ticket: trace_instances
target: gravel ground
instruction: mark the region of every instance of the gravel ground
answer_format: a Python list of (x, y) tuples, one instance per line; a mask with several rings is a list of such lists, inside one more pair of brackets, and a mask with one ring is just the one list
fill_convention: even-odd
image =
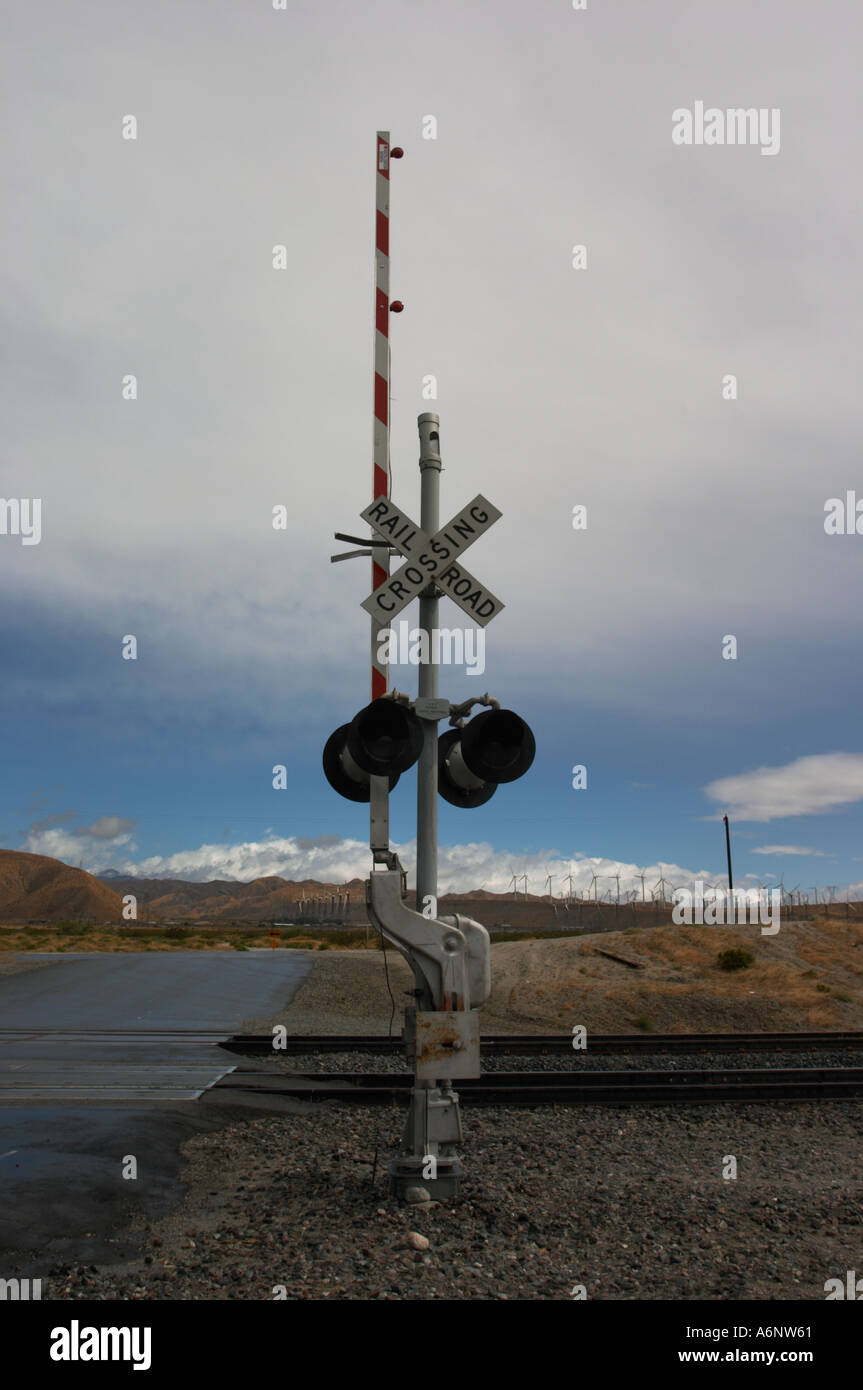
[[(837, 923), (828, 928), (788, 923), (776, 937), (752, 937), (733, 932), (718, 936), (708, 928), (662, 928), (594, 937), (492, 943), (492, 995), (479, 1014), (484, 1033), (570, 1032), (573, 1025), (584, 1024), (590, 1033), (638, 1033), (647, 1018), (654, 1032), (863, 1029), (863, 925)], [(284, 1022), (293, 1033), (386, 1033), (394, 1008), (387, 989), (382, 951), (326, 951), (314, 953), (314, 969), (291, 1005), (276, 1018), (247, 1020), (245, 1031), (261, 1032), (272, 1022)], [(391, 948), (386, 954), (398, 1033), (407, 989), (413, 988), (413, 976), (400, 954)], [(755, 961), (746, 971), (730, 972), (717, 969), (717, 949), (740, 945), (752, 953)], [(608, 949), (640, 963), (634, 970), (601, 954)]]
[[(331, 951), (315, 953), (313, 970), (300, 987), (293, 1001), (276, 1015), (245, 1020), (235, 1031), (252, 1033), (269, 1031), (272, 1024), (283, 1023), (294, 1034), (387, 1034), (391, 1029), (398, 1036), (406, 1000), (405, 992), (414, 986), (414, 977), (402, 956), (394, 948), (385, 951)], [(548, 1019), (521, 1014), (505, 1003), (498, 1004), (494, 997), (481, 1010), (481, 1028), (484, 1033), (541, 1033), (554, 1030)]]
[[(485, 1056), (481, 1062), (482, 1072), (541, 1072), (628, 1071), (678, 1071), (757, 1068), (790, 1068), (863, 1067), (863, 1052), (859, 1048), (828, 1053), (801, 1051), (759, 1052), (747, 1056), (738, 1052), (720, 1053), (600, 1055), (592, 1056), (587, 1052), (551, 1055)], [(288, 1072), (316, 1073), (337, 1072), (397, 1073), (408, 1071), (405, 1055), (343, 1052), (334, 1052), (245, 1057), (235, 1054), (238, 1068), (261, 1067)]]
[[(863, 1267), (863, 1190), (859, 1176), (863, 1106), (847, 1102), (736, 1106), (600, 1106), (474, 1109), (463, 1099), (463, 1190), (455, 1202), (405, 1207), (388, 1197), (386, 1164), (398, 1145), (404, 1112), (400, 1105), (355, 1108), (334, 1102), (311, 1105), (257, 1097), (251, 1114), (226, 1109), (224, 1128), (194, 1137), (185, 1147), (187, 1195), (170, 1217), (139, 1226), (140, 1256), (125, 1265), (58, 1269), (43, 1282), (43, 1297), (59, 1299), (272, 1299), (277, 1288), (291, 1299), (567, 1299), (580, 1284), (590, 1299), (824, 1299), (824, 1281)], [(275, 1017), (246, 1020), (236, 1031), (266, 1032), (284, 1022), (291, 1033), (387, 1033), (391, 1009), (379, 953), (325, 952), (289, 1007)], [(741, 1054), (611, 1058), (572, 1052), (559, 1057), (486, 1058), (486, 1070), (659, 1067), (742, 1066)], [(234, 1060), (240, 1066), (316, 1071), (404, 1069), (404, 1058), (342, 1053)], [(482, 1013), (484, 1032), (546, 1032), (555, 1027), (502, 1005)], [(758, 1053), (754, 1065), (849, 1065), (857, 1055), (839, 1051), (829, 1057), (815, 1053)], [(410, 974), (398, 954), (388, 954), (397, 1034)], [(730, 1154), (738, 1161), (736, 1180), (722, 1178)], [(595, 1031), (615, 1031), (598, 1020), (586, 1019)], [(240, 1103), (223, 1090), (222, 1102)]]
[[(44, 1281), (43, 1297), (79, 1299), (270, 1299), (281, 1285), (289, 1299), (567, 1299), (580, 1284), (590, 1299), (824, 1299), (824, 1281), (862, 1266), (863, 1195), (859, 1179), (863, 1108), (842, 1102), (818, 1105), (625, 1109), (611, 1106), (464, 1111), (466, 1179), (458, 1201), (404, 1208), (387, 1197), (385, 1163), (402, 1121), (399, 1106), (358, 1109), (332, 1104), (289, 1115), (269, 1116), (194, 1138), (186, 1147), (190, 1188), (182, 1207), (164, 1221), (142, 1228), (141, 1258), (113, 1269), (56, 1271)], [(737, 1180), (722, 1179), (728, 1154), (737, 1158)]]

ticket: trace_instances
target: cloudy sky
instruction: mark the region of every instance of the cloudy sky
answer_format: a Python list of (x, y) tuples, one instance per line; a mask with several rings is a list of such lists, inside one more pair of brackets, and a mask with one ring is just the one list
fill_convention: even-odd
[[(441, 805), (442, 886), (505, 888), (513, 873), (611, 885), (723, 872), (723, 811), (732, 817), (737, 874), (863, 893), (862, 536), (825, 533), (825, 504), (863, 487), (859, 440), (859, 55), (863, 18), (855, 1), (730, 0), (719, 8), (676, 0), (570, 1), (325, 4), (239, 0), (106, 0), (33, 6), (14, 0), (5, 10), (7, 119), (13, 127), (1, 273), (5, 333), (3, 499), (41, 499), (41, 539), (27, 545), (7, 505), (0, 545), (3, 740), (0, 843), (82, 864), (191, 878), (366, 875), (366, 811), (333, 793), (319, 769), (323, 741), (368, 699), (368, 561), (331, 565), (333, 530), (356, 531), (371, 488), (372, 262), (375, 130), (387, 129), (406, 152), (392, 176), (392, 294), (407, 306), (392, 322), (392, 499), (418, 513), (417, 414), (441, 414), (443, 516), (482, 491), (504, 515), (471, 553), (470, 567), (507, 605), (486, 631), (485, 671), (443, 670), (441, 691), (455, 700), (489, 690), (533, 725), (539, 750), (530, 774), (472, 813)], [(675, 111), (763, 111), (774, 143), (674, 143)], [(415, 773), (392, 796), (392, 836), (413, 862)], [(395, 685), (413, 691), (416, 670), (395, 668)], [(125, 636), (137, 637), (137, 661), (122, 659)], [(288, 787), (273, 789), (274, 765), (288, 767)], [(441, 622), (461, 624), (461, 610), (443, 603)], [(587, 768), (587, 788), (572, 789), (573, 766)], [(288, 507), (287, 529), (271, 526), (278, 504)], [(122, 399), (127, 375), (137, 377), (137, 400)], [(287, 247), (287, 268), (273, 269), (275, 245)], [(574, 506), (587, 508), (587, 528), (573, 529)]]

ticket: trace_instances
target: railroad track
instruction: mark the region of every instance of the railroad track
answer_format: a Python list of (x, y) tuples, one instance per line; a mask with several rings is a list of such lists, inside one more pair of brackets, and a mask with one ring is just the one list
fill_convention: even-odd
[[(404, 1051), (401, 1036), (369, 1035), (288, 1035), (275, 1050), (273, 1034), (226, 1034), (215, 1029), (145, 1028), (104, 1029), (70, 1028), (0, 1028), (0, 1043), (30, 1042), (73, 1043), (83, 1042), (118, 1047), (163, 1043), (196, 1046), (210, 1044), (241, 1055), (255, 1055), (353, 1052), (374, 1055), (398, 1055)], [(716, 1052), (735, 1053), (762, 1051), (833, 1051), (863, 1049), (863, 1031), (784, 1032), (610, 1035), (588, 1034), (586, 1052), (593, 1055), (630, 1054), (687, 1054)], [(482, 1037), (481, 1050), (486, 1056), (572, 1054), (572, 1034), (491, 1035)]]
[(225, 1030), (165, 1028), (139, 1029), (130, 1028), (116, 1029), (18, 1027), (0, 1027), (0, 1043), (46, 1042), (57, 1043), (76, 1043), (80, 1042), (119, 1045), (127, 1042), (144, 1044), (168, 1042), (181, 1044), (198, 1045), (210, 1043), (216, 1045), (225, 1042)]
[[(336, 1100), (364, 1103), (404, 1101), (414, 1079), (409, 1071), (288, 1072), (267, 1067), (226, 1066), (225, 1051), (241, 1055), (276, 1057), (346, 1053), (384, 1057), (403, 1053), (401, 1037), (292, 1035), (275, 1049), (273, 1034), (227, 1036), (211, 1029), (52, 1029), (0, 1028), (0, 1085), (14, 1101), (24, 1092), (41, 1099), (49, 1090), (60, 1098), (71, 1098), (70, 1085), (98, 1099), (111, 1099), (114, 1093), (200, 1095), (203, 1089), (234, 1090), (317, 1101)], [(572, 1035), (501, 1035), (482, 1038), (482, 1054), (489, 1059), (531, 1055), (568, 1058), (571, 1065), (539, 1071), (491, 1070), (479, 1077), (454, 1083), (466, 1105), (501, 1105), (760, 1102), (863, 1098), (863, 1066), (820, 1066), (816, 1054), (809, 1065), (760, 1067), (729, 1065), (685, 1069), (672, 1061), (659, 1071), (642, 1065), (652, 1055), (783, 1053), (827, 1053), (834, 1064), (838, 1053), (863, 1049), (863, 1031), (787, 1033), (588, 1035), (587, 1051), (572, 1050)], [(601, 1054), (640, 1055), (641, 1066), (625, 1070), (586, 1069), (578, 1061)]]
[[(606, 1035), (588, 1035), (586, 1051), (593, 1055), (626, 1054), (681, 1054), (711, 1052), (800, 1051), (863, 1049), (863, 1031), (849, 1032), (793, 1032)], [(351, 1052), (383, 1055), (403, 1053), (402, 1038), (377, 1035), (290, 1035), (275, 1048), (272, 1034), (235, 1034), (220, 1043), (221, 1048), (243, 1055), (253, 1055)], [(481, 1051), (486, 1056), (567, 1054), (573, 1052), (571, 1034), (549, 1035), (494, 1035), (481, 1038)]]
[[(573, 1073), (537, 1072), (486, 1073), (482, 1077), (453, 1083), (466, 1108), (475, 1105), (599, 1104), (636, 1103), (686, 1104), (728, 1102), (742, 1103), (814, 1100), (845, 1100), (863, 1098), (863, 1068), (728, 1068), (706, 1071), (601, 1071)], [(219, 1081), (217, 1089), (251, 1091), (311, 1101), (337, 1100), (364, 1103), (384, 1103), (406, 1099), (414, 1078), (410, 1073), (276, 1073), (237, 1068)]]

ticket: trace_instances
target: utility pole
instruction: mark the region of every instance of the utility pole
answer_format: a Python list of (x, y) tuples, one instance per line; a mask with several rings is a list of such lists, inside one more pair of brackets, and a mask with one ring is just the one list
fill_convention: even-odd
[(733, 891), (733, 882), (729, 819), (727, 815), (723, 815), (723, 819), (725, 828), (725, 832), (727, 859), (727, 866), (728, 884), (729, 896)]

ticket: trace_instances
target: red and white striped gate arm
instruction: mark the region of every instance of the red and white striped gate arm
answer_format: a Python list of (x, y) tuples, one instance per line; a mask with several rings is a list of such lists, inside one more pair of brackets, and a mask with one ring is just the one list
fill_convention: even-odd
[[(373, 500), (390, 495), (390, 360), (389, 337), (389, 216), (390, 132), (377, 131), (376, 140), (375, 312), (373, 426)], [(379, 634), (384, 625), (373, 617), (371, 621), (371, 698), (376, 699), (385, 694), (388, 688), (388, 663), (378, 661)], [(380, 561), (372, 557), (372, 586), (376, 590), (389, 576), (389, 556), (385, 550), (380, 550)]]

